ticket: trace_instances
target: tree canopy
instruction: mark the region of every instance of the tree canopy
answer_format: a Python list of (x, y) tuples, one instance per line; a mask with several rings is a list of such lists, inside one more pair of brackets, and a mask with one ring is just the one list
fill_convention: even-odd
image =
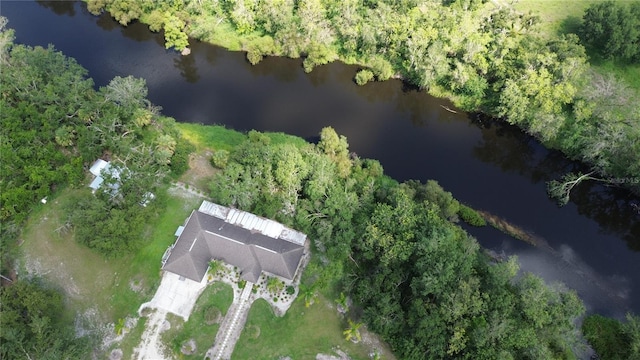
[(76, 359), (85, 357), (91, 353), (90, 341), (87, 337), (79, 338), (75, 337), (73, 323), (66, 320), (63, 315), (63, 297), (59, 292), (50, 288), (40, 279), (27, 279), (8, 286), (0, 286), (0, 329), (0, 357), (4, 359)]
[(621, 2), (607, 1), (593, 4), (586, 11), (583, 17), (583, 22), (580, 29), (580, 34), (585, 43), (597, 51), (605, 58), (616, 58), (631, 62), (640, 63), (640, 3), (636, 2)]
[[(0, 207), (2, 268), (3, 272), (11, 268), (12, 250), (22, 224), (35, 204), (65, 185), (80, 185), (85, 179), (88, 166), (99, 157), (104, 157), (128, 169), (122, 180), (119, 208), (128, 210), (126, 217), (103, 204), (101, 214), (119, 225), (104, 233), (103, 240), (114, 239), (116, 229), (122, 230), (123, 220), (140, 219), (133, 214), (152, 212), (150, 209), (138, 209), (148, 192), (154, 192), (163, 176), (171, 173), (175, 174), (185, 170), (189, 147), (174, 126), (174, 120), (160, 115), (155, 107), (146, 99), (147, 91), (145, 80), (131, 77), (116, 77), (106, 87), (96, 90), (86, 71), (74, 59), (66, 57), (51, 46), (47, 48), (13, 45), (10, 30), (3, 29), (2, 36), (9, 40), (3, 45), (0, 104)], [(94, 234), (93, 222), (98, 218), (86, 222), (88, 237)], [(81, 216), (72, 217), (79, 225)]]
[(340, 289), (350, 295), (362, 310), (361, 320), (390, 343), (399, 358), (408, 359), (443, 358), (564, 358), (575, 341), (575, 320), (585, 309), (575, 293), (557, 285), (548, 285), (540, 278), (529, 273), (517, 278), (518, 264), (514, 258), (504, 262), (495, 262), (483, 253), (476, 241), (454, 223), (461, 205), (434, 180), (424, 184), (414, 181), (399, 184), (385, 177), (380, 163), (347, 155), (348, 141), (330, 128), (324, 128), (318, 145), (272, 144), (267, 135), (251, 132), (246, 141), (230, 152), (225, 168), (211, 182), (212, 197), (218, 202), (277, 219), (306, 233), (313, 242), (314, 255), (307, 271), (312, 278), (301, 286), (312, 295), (315, 287), (339, 284)]

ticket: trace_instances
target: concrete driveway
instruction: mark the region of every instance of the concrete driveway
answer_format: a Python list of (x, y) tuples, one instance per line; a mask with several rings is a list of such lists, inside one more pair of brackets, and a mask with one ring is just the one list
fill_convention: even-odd
[(199, 283), (188, 279), (182, 278), (178, 275), (168, 272), (164, 272), (160, 285), (151, 301), (143, 304), (139, 309), (139, 314), (145, 308), (153, 308), (169, 312), (181, 317), (187, 321), (195, 305), (196, 301), (207, 285), (206, 277)]

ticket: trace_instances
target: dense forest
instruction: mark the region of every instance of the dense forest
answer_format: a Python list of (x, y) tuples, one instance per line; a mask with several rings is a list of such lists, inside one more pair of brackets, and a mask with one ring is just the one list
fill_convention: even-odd
[(324, 128), (317, 145), (271, 144), (269, 137), (254, 131), (249, 133), (248, 139), (230, 152), (224, 151), (214, 154), (214, 163), (224, 169), (212, 180), (211, 191), (215, 201), (276, 219), (307, 233), (314, 243), (314, 256), (307, 270), (308, 280), (302, 286), (305, 293), (314, 289), (337, 285), (340, 291), (350, 295), (361, 312), (354, 321), (362, 321), (391, 344), (394, 352), (402, 359), (432, 359), (445, 358), (494, 359), (498, 358), (529, 359), (570, 358), (578, 339), (574, 320), (585, 311), (576, 293), (558, 285), (548, 286), (539, 277), (529, 274), (519, 277), (517, 259), (494, 263), (480, 248), (477, 242), (456, 224), (461, 207), (457, 201), (433, 180), (424, 184), (414, 181), (399, 184), (385, 176), (381, 165), (375, 160), (360, 159), (349, 154), (347, 140), (330, 128)]
[[(96, 14), (106, 10), (123, 25), (138, 20), (149, 25), (152, 31), (164, 31), (167, 46), (180, 50), (188, 46), (188, 36), (236, 50), (246, 51), (248, 60), (255, 64), (265, 56), (302, 57), (305, 70), (336, 60), (363, 66), (355, 79), (358, 84), (398, 77), (435, 95), (450, 98), (465, 111), (479, 111), (515, 124), (539, 139), (548, 147), (561, 149), (567, 156), (587, 162), (599, 176), (569, 177), (566, 181), (593, 179), (626, 186), (637, 192), (640, 188), (635, 180), (640, 172), (640, 104), (637, 92), (612, 75), (600, 73), (589, 66), (584, 44), (597, 48), (605, 42), (604, 56), (637, 61), (638, 26), (640, 15), (640, 3), (625, 4), (609, 2), (594, 6), (586, 13), (580, 35), (570, 34), (550, 38), (541, 35), (537, 15), (520, 13), (509, 7), (481, 0), (339, 1), (327, 0), (223, 0), (219, 1), (177, 0), (164, 2), (129, 0), (86, 0), (89, 10)], [(561, 198), (567, 187), (556, 186), (556, 195)]]

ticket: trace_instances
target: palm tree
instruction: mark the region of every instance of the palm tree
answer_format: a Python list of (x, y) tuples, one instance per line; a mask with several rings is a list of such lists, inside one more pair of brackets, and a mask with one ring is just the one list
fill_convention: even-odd
[(338, 311), (341, 313), (347, 313), (349, 309), (348, 299), (342, 291), (340, 295), (335, 301), (338, 307)]
[(269, 277), (267, 281), (267, 285), (266, 286), (268, 291), (273, 294), (276, 295), (281, 292), (284, 287), (284, 285), (282, 281), (277, 278), (273, 277)]
[(216, 276), (219, 272), (224, 272), (225, 268), (223, 264), (220, 260), (211, 260), (209, 263), (209, 274)]
[(355, 343), (361, 341), (361, 335), (359, 331), (359, 328), (364, 324), (357, 322), (355, 322), (350, 319), (348, 319), (348, 321), (349, 327), (343, 331), (343, 335), (345, 335), (345, 339), (348, 341), (352, 341)]
[(303, 298), (305, 302), (305, 307), (308, 307), (313, 304), (315, 297), (317, 297), (316, 287), (315, 285), (309, 286), (308, 286), (304, 284), (300, 284), (300, 289), (299, 296), (300, 294)]

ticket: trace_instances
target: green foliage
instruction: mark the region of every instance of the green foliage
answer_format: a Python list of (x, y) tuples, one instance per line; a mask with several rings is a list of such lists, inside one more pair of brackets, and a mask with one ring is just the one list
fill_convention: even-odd
[(114, 166), (122, 163), (120, 179), (108, 179), (112, 189), (119, 187), (117, 192), (101, 190), (95, 199), (88, 193), (75, 204), (68, 205), (78, 240), (111, 255), (135, 248), (140, 239), (142, 229), (153, 209), (139, 206), (149, 193), (153, 193), (168, 170), (168, 166), (174, 158), (177, 171), (184, 171), (188, 147), (181, 143), (177, 155), (179, 135), (171, 119), (158, 117), (155, 109), (146, 99), (147, 90), (144, 80), (131, 77), (117, 77), (97, 92), (93, 90), (93, 82), (85, 77), (87, 72), (75, 62), (52, 48), (32, 48), (18, 45), (11, 48), (9, 64), (0, 74), (3, 90), (0, 117), (2, 131), (0, 143), (2, 149), (1, 174), (12, 174), (11, 178), (0, 178), (2, 205), (0, 220), (13, 226), (3, 226), (3, 258), (7, 254), (21, 224), (26, 218), (32, 205), (59, 187), (69, 183), (79, 185), (86, 175), (83, 165), (91, 163), (106, 151), (111, 153)]
[(596, 314), (586, 317), (582, 325), (582, 330), (586, 338), (599, 356), (602, 359), (627, 359), (626, 350), (627, 341), (622, 335), (622, 327), (619, 321)]
[(295, 292), (295, 288), (292, 286), (287, 286), (285, 290), (287, 295), (293, 295)]
[(627, 313), (626, 322), (622, 322), (596, 314), (586, 317), (582, 325), (582, 331), (585, 337), (601, 359), (605, 360), (640, 359), (640, 318)]
[(164, 17), (165, 17), (164, 24), (165, 47), (168, 49), (172, 47), (179, 51), (183, 50), (189, 45), (188, 40), (188, 36), (183, 30), (185, 26), (184, 21), (169, 12), (165, 12)]
[(332, 127), (326, 127), (321, 130), (320, 137), (320, 141), (318, 144), (318, 148), (331, 158), (337, 165), (339, 174), (343, 177), (347, 177), (351, 170), (351, 162), (349, 158), (347, 139), (343, 136), (339, 136)]
[(284, 287), (284, 283), (282, 281), (275, 277), (269, 277), (267, 281), (267, 285), (266, 286), (268, 291), (273, 294), (277, 295), (278, 294), (282, 291)]
[(638, 45), (640, 42), (640, 4), (633, 2), (632, 3), (608, 1), (594, 4), (587, 9), (583, 17), (583, 21), (579, 31), (580, 35), (584, 42), (601, 53), (606, 58), (610, 58), (614, 57), (633, 62), (640, 63), (640, 48)]
[(455, 220), (460, 208), (460, 203), (455, 199), (451, 193), (446, 191), (434, 180), (428, 180), (426, 184), (421, 184), (418, 182), (410, 181), (406, 183), (416, 191), (417, 198), (421, 200), (425, 200), (437, 206), (440, 210), (443, 217), (450, 220)]
[[(268, 136), (255, 132), (249, 133), (248, 140), (231, 151), (228, 165), (213, 181), (214, 197), (267, 216), (275, 215), (278, 219), (306, 233), (314, 242), (315, 255), (305, 271), (313, 278), (301, 284), (299, 296), (307, 307), (315, 300), (318, 288), (340, 283), (362, 310), (362, 321), (391, 344), (399, 357), (410, 359), (463, 357), (472, 358), (524, 358), (532, 354), (537, 358), (561, 357), (575, 340), (573, 320), (585, 310), (574, 292), (548, 286), (539, 278), (530, 275), (515, 279), (518, 267), (513, 259), (504, 263), (492, 263), (482, 255), (476, 242), (451, 221), (460, 213), (467, 213), (454, 198), (434, 181), (423, 184), (413, 181), (402, 184), (388, 181), (378, 163), (348, 158), (348, 142), (331, 128), (322, 129), (320, 142), (315, 146), (298, 147), (285, 144), (273, 144)], [(341, 159), (349, 160), (349, 172), (341, 174), (338, 165)], [(358, 338), (355, 323), (343, 334), (350, 339)], [(278, 279), (270, 279), (271, 287), (282, 286)]]
[(458, 213), (458, 214), (464, 222), (470, 225), (475, 226), (486, 226), (486, 222), (484, 218), (476, 211), (470, 207), (460, 203), (460, 207)]
[(123, 318), (119, 318), (116, 324), (115, 325), (114, 329), (117, 335), (118, 336), (122, 335), (123, 331), (125, 327), (125, 323)]
[(223, 169), (227, 166), (229, 159), (229, 151), (222, 149), (223, 150), (218, 150), (214, 152), (211, 158), (211, 161), (212, 165), (218, 168)]
[(75, 240), (109, 257), (116, 257), (139, 249), (144, 243), (142, 232), (146, 224), (150, 219), (153, 212), (153, 206), (142, 207), (137, 203), (131, 203), (115, 201), (108, 190), (100, 190), (96, 197), (88, 191), (70, 198), (64, 207), (70, 223), (74, 226)]
[(361, 86), (372, 80), (374, 76), (372, 72), (370, 70), (364, 69), (359, 71), (358, 71), (355, 77), (355, 82), (359, 85)]
[(275, 51), (276, 46), (274, 41), (272, 37), (266, 36), (262, 36), (251, 40), (246, 46), (247, 50), (247, 59), (253, 66), (260, 62), (265, 55), (272, 55)]
[(7, 359), (29, 358), (34, 359), (62, 359), (81, 358), (90, 352), (90, 343), (87, 337), (75, 338), (73, 324), (63, 317), (63, 299), (62, 294), (46, 286), (41, 280), (36, 279), (18, 280), (10, 286), (4, 286), (0, 288), (0, 302), (2, 306), (0, 313), (0, 357)]
[(227, 270), (226, 269), (223, 263), (219, 260), (211, 260), (209, 263), (209, 274), (216, 275), (220, 272), (224, 272)]
[(238, 286), (240, 289), (244, 289), (245, 285), (246, 287), (247, 282), (246, 280), (242, 279), (238, 281)]
[(175, 149), (171, 158), (169, 166), (173, 177), (177, 178), (189, 169), (189, 155), (195, 151), (195, 146), (185, 139), (179, 138), (176, 144)]
[(345, 336), (345, 340), (349, 341), (358, 342), (362, 340), (362, 338), (359, 329), (359, 328), (364, 324), (355, 322), (350, 319), (348, 319), (348, 324), (349, 324), (348, 328), (343, 331), (343, 335)]

